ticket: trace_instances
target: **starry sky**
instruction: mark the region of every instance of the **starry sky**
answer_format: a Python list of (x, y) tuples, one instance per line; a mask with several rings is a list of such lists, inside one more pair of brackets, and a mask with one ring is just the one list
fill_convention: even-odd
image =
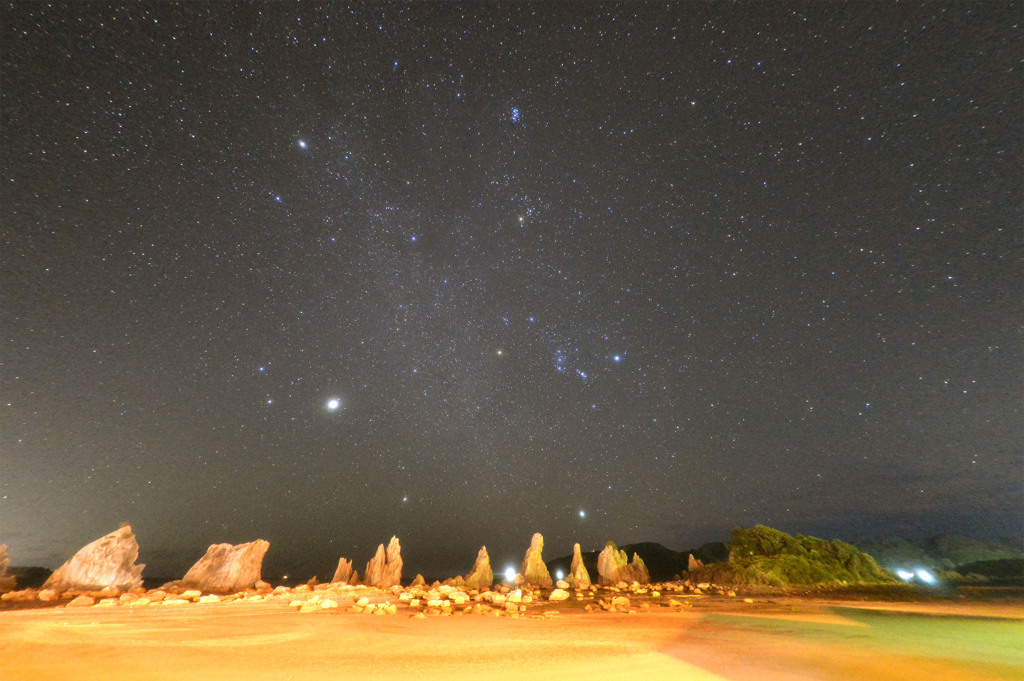
[(732, 526), (760, 524), (831, 538), (952, 533), (1020, 539), (1024, 530), (1021, 339), (1021, 2), (887, 3), (488, 3), (484, 4), (148, 3), (12, 3), (2, 6), (0, 266), (0, 536), (17, 564), (59, 565), (79, 547), (128, 521), (135, 527), (149, 575), (178, 576), (214, 542), (271, 541), (264, 573), (329, 577), (341, 555), (362, 566), (378, 544), (399, 535), (408, 572), (449, 576), (466, 572), (484, 544), (497, 570), (520, 561), (534, 530), (544, 533), (547, 559), (607, 542), (657, 541), (677, 550), (727, 538)]

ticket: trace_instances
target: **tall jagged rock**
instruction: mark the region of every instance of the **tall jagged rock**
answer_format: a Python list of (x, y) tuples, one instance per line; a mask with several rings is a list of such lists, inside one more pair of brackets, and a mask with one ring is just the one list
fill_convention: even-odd
[(224, 543), (211, 545), (204, 556), (195, 564), (177, 584), (182, 587), (200, 590), (207, 593), (233, 593), (254, 587), (261, 578), (262, 561), (269, 547), (269, 542), (261, 539), (252, 542), (236, 545)]
[(638, 554), (634, 552), (633, 560), (629, 567), (629, 579), (624, 580), (630, 582), (636, 582), (640, 584), (650, 584), (650, 574), (643, 560)]
[(614, 542), (609, 541), (598, 557), (599, 584), (603, 586), (609, 586), (614, 585), (620, 581), (627, 581), (622, 578), (624, 569), (628, 570), (628, 560), (625, 552), (618, 549)]
[(698, 559), (692, 554), (688, 554), (688, 562), (687, 571), (694, 572), (704, 567), (704, 563)]
[(574, 547), (574, 551), (569, 574), (567, 580), (570, 585), (576, 588), (583, 588), (591, 586), (592, 582), (588, 571), (583, 562), (580, 544), (575, 542)]
[(493, 572), (490, 563), (488, 554), (485, 546), (480, 549), (473, 567), (471, 571), (464, 581), (468, 588), (486, 589), (492, 586), (493, 582)]
[(86, 545), (51, 575), (42, 588), (60, 591), (75, 589), (100, 589), (110, 587), (127, 590), (141, 587), (144, 564), (134, 564), (138, 557), (139, 548), (130, 524), (123, 524), (119, 529)]
[(618, 549), (614, 542), (609, 541), (598, 557), (599, 584), (605, 586), (614, 585), (619, 582), (646, 584), (650, 583), (650, 574), (642, 558), (635, 551), (632, 563), (628, 562), (627, 555), (623, 550)]
[(530, 547), (526, 552), (520, 571), (525, 583), (545, 588), (551, 588), (553, 582), (547, 567), (542, 558), (543, 538), (540, 533), (535, 533), (532, 538)]
[(400, 553), (400, 544), (398, 538), (393, 535), (386, 550), (383, 544), (379, 545), (375, 555), (367, 565), (364, 575), (364, 584), (380, 588), (388, 588), (396, 585), (400, 585), (403, 563)]
[(343, 583), (353, 585), (358, 584), (359, 579), (357, 572), (353, 570), (353, 564), (351, 560), (347, 560), (343, 557), (339, 559), (338, 567), (332, 579), (332, 583)]
[(15, 577), (9, 574), (10, 559), (7, 552), (8, 546), (5, 544), (0, 545), (0, 593), (5, 593), (15, 589), (17, 581)]

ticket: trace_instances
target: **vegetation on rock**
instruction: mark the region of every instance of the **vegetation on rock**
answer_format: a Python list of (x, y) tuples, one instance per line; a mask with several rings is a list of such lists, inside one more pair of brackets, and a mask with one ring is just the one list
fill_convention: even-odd
[(727, 584), (757, 584), (777, 586), (821, 584), (888, 583), (893, 581), (893, 577), (881, 569), (870, 555), (863, 553), (853, 546), (838, 540), (831, 541), (799, 535), (793, 536), (772, 528), (759, 525), (752, 528), (735, 528), (732, 533), (730, 556), (728, 562), (706, 565), (688, 573), (691, 580)]

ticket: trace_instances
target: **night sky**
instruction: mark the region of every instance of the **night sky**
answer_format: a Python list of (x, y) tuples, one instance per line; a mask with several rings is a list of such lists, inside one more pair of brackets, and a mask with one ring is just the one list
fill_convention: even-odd
[(1021, 539), (1024, 522), (1021, 331), (1022, 3), (472, 4), (13, 3), (2, 6), (0, 261), (0, 536), (15, 564), (59, 565), (82, 545), (131, 521), (150, 575), (178, 576), (214, 542), (271, 541), (264, 572), (329, 577), (341, 555), (363, 567), (378, 543), (400, 536), (408, 575), (462, 575), (485, 544), (497, 571), (520, 562), (534, 530), (544, 533), (546, 559), (615, 542), (654, 541), (683, 550), (757, 523), (830, 538), (949, 533)]

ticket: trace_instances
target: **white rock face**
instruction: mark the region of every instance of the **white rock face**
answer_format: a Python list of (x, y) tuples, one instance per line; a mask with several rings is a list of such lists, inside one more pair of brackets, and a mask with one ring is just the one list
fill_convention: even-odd
[(130, 525), (125, 524), (117, 530), (86, 545), (48, 578), (43, 588), (65, 591), (72, 589), (95, 590), (111, 587), (121, 590), (127, 590), (141, 587), (144, 564), (134, 564), (138, 557), (139, 548), (134, 534)]
[(253, 588), (261, 578), (262, 561), (266, 552), (269, 548), (269, 542), (260, 539), (246, 544), (232, 545), (227, 543), (211, 545), (204, 556), (190, 569), (179, 583), (182, 587), (199, 590), (205, 593), (233, 593)]

